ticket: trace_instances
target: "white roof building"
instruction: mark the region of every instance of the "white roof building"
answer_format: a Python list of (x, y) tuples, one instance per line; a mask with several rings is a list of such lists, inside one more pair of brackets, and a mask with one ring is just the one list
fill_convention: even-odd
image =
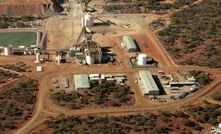
[(43, 71), (43, 67), (41, 66), (37, 66), (36, 69), (37, 72), (42, 72)]

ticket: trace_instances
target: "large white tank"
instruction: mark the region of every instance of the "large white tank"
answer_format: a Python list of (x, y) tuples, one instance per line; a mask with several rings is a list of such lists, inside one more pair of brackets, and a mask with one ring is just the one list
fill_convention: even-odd
[(86, 14), (84, 17), (84, 25), (85, 27), (89, 27), (94, 25), (94, 18), (95, 20), (94, 16), (90, 15), (91, 14)]
[(4, 55), (6, 56), (11, 55), (11, 51), (12, 51), (11, 47), (7, 46), (9, 47), (4, 47)]
[(221, 129), (221, 123), (219, 123), (218, 127)]
[(86, 56), (86, 63), (89, 65), (91, 65), (95, 63), (95, 58), (93, 56), (87, 55)]
[(145, 65), (147, 61), (147, 55), (145, 54), (139, 54), (137, 58), (138, 60), (137, 64), (140, 65)]

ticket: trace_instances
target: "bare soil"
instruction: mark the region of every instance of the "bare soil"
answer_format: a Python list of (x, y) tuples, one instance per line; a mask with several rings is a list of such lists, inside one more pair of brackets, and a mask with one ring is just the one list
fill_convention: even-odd
[(32, 15), (37, 16), (42, 14), (44, 10), (44, 5), (46, 5), (50, 3), (46, 0), (3, 0), (5, 1), (0, 1), (0, 15), (13, 16), (23, 16)]

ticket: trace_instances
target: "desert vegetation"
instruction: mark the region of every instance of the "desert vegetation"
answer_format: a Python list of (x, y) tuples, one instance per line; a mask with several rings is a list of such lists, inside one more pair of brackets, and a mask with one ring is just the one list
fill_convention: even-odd
[(0, 70), (0, 84), (8, 82), (10, 79), (17, 78), (19, 77), (19, 75), (15, 73), (12, 73), (8, 71)]
[(154, 31), (158, 29), (163, 28), (166, 24), (167, 21), (164, 19), (160, 18), (156, 20), (155, 20), (149, 24), (149, 29), (152, 31)]
[(206, 102), (199, 106), (193, 105), (174, 111), (160, 111), (153, 113), (147, 112), (149, 113), (138, 114), (119, 116), (93, 116), (91, 115), (86, 117), (72, 116), (65, 116), (63, 113), (56, 117), (48, 117), (46, 121), (42, 125), (39, 129), (34, 132), (36, 133), (40, 132), (43, 133), (48, 132), (56, 134), (61, 133), (74, 133), (78, 134), (85, 133), (102, 133), (115, 134), (138, 133), (146, 133), (161, 134), (174, 133), (178, 132), (181, 134), (185, 134), (202, 133), (209, 128), (207, 127), (218, 123), (221, 116), (220, 105), (213, 104)]
[(177, 9), (186, 5), (188, 5), (192, 3), (197, 0), (175, 0), (175, 2), (173, 3), (162, 3), (163, 0), (145, 0), (133, 1), (133, 2), (129, 0), (128, 1), (126, 0), (122, 2), (119, 4), (113, 0), (108, 2), (112, 4), (109, 4), (105, 5), (104, 8), (105, 11), (113, 13), (146, 13), (151, 12), (162, 13), (166, 13), (171, 10), (173, 9)]
[(51, 98), (56, 104), (67, 107), (71, 109), (79, 109), (85, 107), (97, 107), (112, 106), (117, 107), (123, 105), (128, 105), (133, 104), (134, 99), (133, 97), (133, 93), (128, 86), (116, 84), (115, 82), (107, 81), (103, 82), (100, 84), (96, 81), (90, 81), (90, 89), (79, 90), (77, 91), (72, 91), (71, 93), (67, 93), (64, 91), (56, 92), (58, 91), (52, 91), (51, 96)]
[(15, 17), (4, 16), (0, 16), (0, 29), (11, 28), (20, 28), (33, 27), (35, 25), (36, 27), (36, 24), (34, 23), (30, 23), (32, 22), (43, 19), (40, 17), (29, 16)]
[(0, 65), (0, 67), (11, 70), (19, 72), (27, 72), (29, 67), (24, 63), (24, 62), (20, 61), (14, 64), (10, 64)]
[(200, 71), (192, 70), (194, 71), (190, 71), (190, 73), (196, 80), (200, 85), (204, 85), (208, 84), (212, 81), (211, 74)]
[(221, 67), (221, 53), (220, 44), (221, 38), (220, 34), (221, 32), (220, 28), (221, 24), (221, 19), (220, 15), (221, 7), (220, 9), (221, 3), (219, 0), (204, 0), (197, 5), (193, 5), (175, 13), (171, 17), (171, 24), (166, 28), (158, 33), (158, 35), (164, 45), (166, 49), (178, 63), (182, 64), (203, 66), (212, 67), (216, 68)]
[(26, 120), (28, 120), (31, 116), (35, 100), (36, 99), (37, 83), (36, 81), (28, 78), (26, 78), (21, 82), (14, 85), (16, 86), (8, 86), (5, 91), (4, 89), (1, 93), (0, 91), (0, 133), (2, 133), (12, 129), (15, 129), (20, 125)]
[(221, 116), (221, 106), (217, 104), (211, 104), (213, 103), (204, 102), (206, 103), (201, 106), (190, 106), (188, 110), (189, 113), (192, 117), (193, 118), (198, 122), (206, 124), (215, 125), (216, 125), (220, 122)]
[(217, 92), (219, 93), (214, 94), (212, 98), (217, 101), (221, 101), (221, 92)]

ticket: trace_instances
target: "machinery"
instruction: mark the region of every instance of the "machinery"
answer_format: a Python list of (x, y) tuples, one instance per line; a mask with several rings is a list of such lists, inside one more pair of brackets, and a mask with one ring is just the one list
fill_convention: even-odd
[(56, 63), (61, 64), (61, 63), (65, 63), (66, 61), (65, 57), (64, 59), (65, 53), (63, 50), (56, 50)]

